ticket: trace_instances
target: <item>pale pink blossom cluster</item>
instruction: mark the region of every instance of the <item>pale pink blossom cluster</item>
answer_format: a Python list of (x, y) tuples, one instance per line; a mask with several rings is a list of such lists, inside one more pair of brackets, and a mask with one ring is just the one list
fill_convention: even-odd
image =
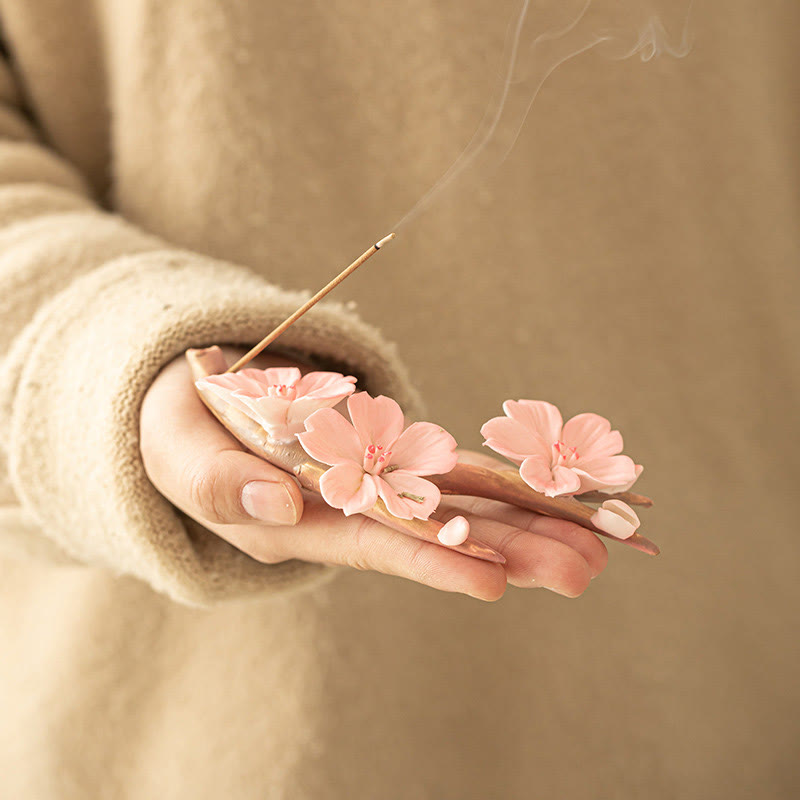
[(322, 475), (320, 486), (325, 502), (349, 515), (369, 510), (380, 497), (392, 515), (405, 519), (427, 519), (439, 504), (441, 497), (438, 486), (420, 476), (450, 472), (457, 462), (456, 440), (440, 426), (427, 422), (416, 422), (407, 427), (400, 407), (393, 399), (383, 396), (373, 398), (364, 391), (350, 396), (347, 404), (351, 423), (333, 409), (323, 409), (312, 414), (306, 421), (306, 432), (297, 436), (302, 447), (312, 457), (332, 467)]
[[(417, 422), (406, 427), (403, 413), (396, 401), (384, 396), (372, 397), (365, 392), (352, 395), (356, 378), (329, 372), (313, 372), (302, 376), (298, 368), (270, 368), (265, 370), (251, 369), (203, 378), (197, 382), (198, 386), (217, 394), (259, 424), (273, 442), (286, 443), (297, 440), (310, 456), (331, 467), (322, 475), (320, 487), (323, 498), (330, 506), (342, 509), (346, 515), (361, 513), (373, 507), (380, 496), (391, 515), (406, 519), (427, 519), (440, 503), (441, 495), (437, 486), (421, 476), (449, 472), (457, 463), (456, 440), (441, 427), (428, 422)], [(349, 422), (332, 407), (348, 396)], [(454, 521), (445, 532), (452, 540), (460, 538), (458, 521)]]
[[(270, 439), (281, 444), (297, 440), (308, 455), (330, 467), (319, 481), (324, 501), (348, 515), (366, 512), (381, 498), (390, 514), (403, 519), (428, 519), (441, 501), (439, 487), (422, 477), (449, 472), (457, 464), (456, 440), (440, 426), (424, 421), (405, 426), (404, 416), (397, 402), (385, 396), (372, 397), (364, 391), (354, 394), (356, 378), (332, 372), (312, 372), (302, 376), (298, 368), (272, 368), (264, 370), (246, 369), (237, 373), (209, 376), (197, 384), (217, 394), (262, 426)], [(521, 478), (533, 489), (550, 497), (580, 494), (595, 490), (610, 494), (629, 490), (643, 469), (622, 453), (623, 439), (606, 418), (592, 413), (577, 414), (564, 424), (559, 410), (551, 403), (523, 399), (502, 404), (506, 416), (492, 418), (481, 427), (485, 445), (518, 464)], [(596, 527), (621, 539), (631, 536), (639, 525), (638, 516), (624, 503), (614, 498), (603, 503), (590, 520)], [(444, 527), (442, 542), (455, 545), (467, 538), (461, 516)], [(346, 398), (350, 422), (332, 407)]]
[(524, 399), (518, 401), (508, 400), (502, 405), (506, 416), (492, 418), (482, 426), (481, 431), (486, 440), (484, 444), (519, 465), (521, 478), (533, 489), (550, 497), (579, 494), (595, 490), (609, 494), (628, 491), (644, 469), (627, 456), (621, 455), (623, 440), (619, 431), (612, 430), (608, 419), (593, 413), (578, 414), (564, 424), (558, 408), (551, 403)]
[(290, 368), (244, 369), (235, 373), (212, 375), (197, 381), (198, 387), (206, 388), (224, 399), (262, 426), (271, 440), (280, 443), (292, 442), (297, 434), (303, 431), (305, 420), (314, 412), (323, 408), (331, 408), (353, 392), (357, 378), (333, 372), (310, 372), (303, 376), (298, 368)]
[[(612, 430), (608, 419), (593, 413), (580, 413), (564, 423), (559, 408), (548, 402), (522, 399), (518, 401), (508, 400), (502, 405), (506, 416), (492, 418), (482, 426), (481, 432), (485, 439), (484, 444), (517, 464), (522, 478), (531, 488), (550, 497), (580, 494), (591, 491), (613, 494), (628, 491), (642, 473), (643, 467), (622, 454), (623, 440), (619, 431)], [(618, 538), (630, 538), (641, 523), (632, 508), (619, 499), (604, 501), (590, 520), (599, 529)]]

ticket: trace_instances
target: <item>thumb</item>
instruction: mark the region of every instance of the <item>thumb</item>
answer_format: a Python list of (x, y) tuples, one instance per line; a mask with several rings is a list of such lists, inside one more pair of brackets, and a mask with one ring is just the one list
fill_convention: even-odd
[(186, 361), (177, 358), (159, 374), (145, 396), (142, 407), (140, 425), (140, 447), (146, 473), (158, 491), (184, 512), (201, 523), (217, 525), (239, 524), (249, 522), (284, 526), (297, 524), (303, 512), (303, 497), (292, 476), (243, 449), (236, 439), (217, 422), (202, 403), (194, 388)]
[(211, 524), (238, 524), (250, 522), (280, 526), (295, 525), (303, 514), (303, 500), (299, 487), (288, 474), (253, 455), (237, 449), (218, 451), (212, 455), (194, 460), (184, 478), (182, 502), (173, 501), (194, 519)]

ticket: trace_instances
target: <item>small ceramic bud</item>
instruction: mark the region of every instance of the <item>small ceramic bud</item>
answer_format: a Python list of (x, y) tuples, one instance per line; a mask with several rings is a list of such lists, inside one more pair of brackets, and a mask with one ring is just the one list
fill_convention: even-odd
[(469, 523), (463, 516), (457, 516), (452, 519), (443, 525), (438, 534), (438, 538), (441, 543), (447, 546), (457, 546), (464, 543), (468, 537), (470, 528)]
[(626, 539), (632, 536), (640, 524), (639, 518), (630, 506), (619, 500), (614, 499), (603, 502), (590, 519), (595, 526), (606, 533), (620, 539)]

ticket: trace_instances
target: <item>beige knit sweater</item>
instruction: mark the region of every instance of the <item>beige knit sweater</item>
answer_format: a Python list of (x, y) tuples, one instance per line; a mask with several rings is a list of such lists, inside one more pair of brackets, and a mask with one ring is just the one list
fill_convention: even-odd
[[(77, 25), (45, 35), (56, 19), (43, 20), (44, 9), (11, 8), (4, 22), (12, 45), (28, 25), (37, 35), (14, 52), (20, 71), (30, 76), (30, 105), (46, 127), (41, 138), (23, 111), (20, 89), (8, 64), (0, 64), (4, 107), (0, 169), (2, 180), (2, 303), (4, 360), (3, 433), (12, 485), (3, 481), (5, 543), (39, 555), (50, 553), (140, 577), (177, 600), (197, 604), (308, 584), (324, 572), (318, 565), (290, 562), (267, 569), (198, 526), (187, 527), (144, 476), (138, 450), (138, 415), (143, 394), (160, 367), (191, 345), (256, 342), (304, 301), (303, 295), (277, 289), (249, 270), (187, 251), (99, 207), (103, 195), (115, 207), (126, 205), (118, 182), (108, 194), (109, 119), (105, 96), (84, 87), (104, 80), (99, 38), (86, 42), (87, 28)], [(361, 373), (374, 393), (388, 393), (407, 405), (413, 393), (392, 349), (374, 329), (330, 303), (293, 328), (281, 339), (281, 348), (340, 362), (347, 371)], [(169, 215), (172, 176), (162, 172), (150, 189), (160, 196), (161, 212), (148, 203), (150, 215)], [(199, 173), (193, 190), (215, 194), (213, 214), (224, 215), (225, 191), (217, 184), (203, 187), (204, 175)], [(108, 8), (110, 30), (126, 25), (126, 17)], [(99, 26), (102, 20), (83, 8), (85, 25)], [(80, 70), (64, 85), (63, 68)], [(140, 138), (141, 156), (147, 158), (148, 143)], [(192, 149), (192, 135), (187, 129), (185, 147)], [(151, 163), (150, 182), (161, 171)], [(61, 142), (71, 135), (76, 151)], [(185, 116), (175, 108), (175, 118), (185, 124)], [(140, 113), (135, 100), (127, 113)], [(58, 92), (62, 104), (49, 105)], [(185, 77), (173, 75), (178, 88)], [(122, 162), (114, 164), (121, 179)], [(116, 130), (123, 138), (133, 131)], [(57, 154), (54, 143), (68, 152)]]
[[(422, 389), (431, 413), (468, 446), (478, 446), (477, 430), (506, 397), (543, 397), (575, 412), (599, 410), (624, 430), (628, 451), (648, 466), (642, 488), (658, 497), (645, 528), (665, 549), (657, 561), (614, 549), (611, 566), (580, 602), (516, 590), (492, 607), (393, 579), (297, 562), (263, 566), (176, 513), (145, 479), (137, 449), (139, 401), (159, 368), (189, 346), (254, 342), (400, 217), (449, 164), (481, 117), (513, 5), (484, 0), (367, 4), (346, 0), (308, 4), (230, 0), (0, 0), (0, 23), (7, 52), (0, 79), (0, 797), (51, 800), (98, 798), (389, 798), (779, 798), (797, 796), (797, 648), (790, 611), (798, 602), (796, 521), (783, 499), (794, 490), (798, 343), (797, 53), (797, 5), (728, 3), (724, 20), (699, 10), (695, 51), (688, 61), (641, 66), (576, 60), (551, 79), (512, 157), (491, 177), (470, 175), (366, 270), (337, 291), (361, 311), (328, 301), (283, 336), (280, 347), (342, 365), (416, 414)], [(398, 342), (413, 367), (413, 383), (383, 335)]]

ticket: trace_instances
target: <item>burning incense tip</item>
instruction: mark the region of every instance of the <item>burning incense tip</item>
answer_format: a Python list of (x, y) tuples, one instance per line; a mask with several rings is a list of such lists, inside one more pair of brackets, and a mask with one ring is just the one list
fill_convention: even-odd
[(243, 367), (259, 354), (301, 316), (379, 250), (386, 243), (394, 238), (396, 234), (393, 232), (388, 235), (373, 245), (322, 289), (276, 328), (258, 344), (227, 370), (229, 374)]
[(375, 249), (379, 249), (385, 244), (394, 238), (397, 235), (393, 232), (388, 235), (379, 241), (374, 245)]

